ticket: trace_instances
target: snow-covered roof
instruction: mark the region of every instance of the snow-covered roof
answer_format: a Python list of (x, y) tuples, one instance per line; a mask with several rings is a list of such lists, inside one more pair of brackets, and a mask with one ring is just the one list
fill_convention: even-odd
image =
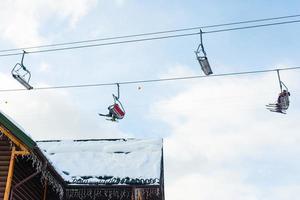
[(162, 151), (162, 139), (149, 139), (145, 140), (137, 139), (104, 139), (100, 140), (77, 140), (55, 141), (37, 141), (38, 146), (56, 170), (68, 184), (78, 184), (83, 185), (87, 184), (106, 185), (158, 185), (160, 182)]

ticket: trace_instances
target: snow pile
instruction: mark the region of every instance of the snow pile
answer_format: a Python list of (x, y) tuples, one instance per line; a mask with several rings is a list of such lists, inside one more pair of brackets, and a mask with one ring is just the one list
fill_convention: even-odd
[(119, 139), (115, 140), (94, 140), (62, 141), (41, 141), (37, 142), (38, 146), (57, 171), (65, 180), (69, 184), (124, 184), (133, 184), (137, 185), (142, 184), (159, 184), (161, 166), (162, 152), (162, 139), (156, 139), (142, 140), (136, 139)]

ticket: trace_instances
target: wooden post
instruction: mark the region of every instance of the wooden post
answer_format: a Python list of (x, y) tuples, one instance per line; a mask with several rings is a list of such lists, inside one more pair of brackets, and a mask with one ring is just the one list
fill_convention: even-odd
[(11, 157), (10, 161), (8, 174), (7, 179), (5, 191), (4, 198), (4, 200), (9, 200), (10, 191), (11, 189), (13, 176), (14, 172), (15, 158), (15, 146), (13, 146), (12, 149)]
[(143, 196), (142, 189), (140, 188), (133, 188), (133, 195), (132, 199), (135, 200), (143, 200)]
[(142, 190), (140, 187), (138, 190), (137, 188), (138, 195), (137, 199), (139, 200), (143, 200), (143, 195)]
[(43, 200), (46, 200), (47, 196), (47, 191), (48, 187), (47, 180), (45, 180), (44, 187), (44, 189)]
[(133, 186), (132, 191), (132, 193), (131, 200), (135, 200), (135, 188)]

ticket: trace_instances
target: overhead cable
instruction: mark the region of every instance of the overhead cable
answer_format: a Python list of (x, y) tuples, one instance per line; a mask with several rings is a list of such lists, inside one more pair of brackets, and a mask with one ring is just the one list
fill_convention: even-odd
[(285, 24), (298, 23), (300, 22), (300, 20), (294, 20), (292, 21), (287, 21), (279, 22), (275, 23), (263, 24), (248, 26), (232, 28), (224, 29), (220, 29), (209, 31), (203, 32), (203, 34), (216, 33), (221, 32), (232, 31), (246, 29), (255, 28), (271, 26), (281, 25)]
[[(57, 51), (61, 51), (75, 49), (88, 48), (102, 46), (106, 46), (119, 44), (130, 43), (140, 42), (154, 40), (158, 40), (170, 38), (181, 37), (194, 35), (198, 35), (200, 33), (198, 32), (194, 33), (182, 34), (175, 35), (171, 35), (158, 37), (146, 38), (141, 39), (127, 40), (114, 42), (95, 44), (83, 45), (67, 47), (57, 48), (48, 49), (32, 51), (27, 51), (27, 54), (40, 53)], [(9, 56), (19, 55), (23, 53), (10, 53), (8, 54), (0, 54), (0, 57)]]
[(70, 42), (60, 43), (41, 45), (24, 47), (0, 50), (0, 52), (5, 52), (21, 50), (26, 50), (38, 48), (52, 47), (56, 46), (60, 46), (77, 44), (95, 42), (100, 41), (111, 40), (128, 38), (135, 37), (145, 36), (161, 34), (169, 33), (186, 31), (202, 29), (207, 28), (212, 28), (228, 26), (243, 24), (249, 23), (253, 23), (267, 21), (281, 20), (282, 19), (295, 18), (300, 17), (300, 13), (295, 15), (279, 16), (280, 17), (265, 18), (250, 20), (234, 22), (225, 23), (210, 25), (192, 27), (179, 29), (166, 30), (162, 31), (144, 33), (128, 35), (110, 37), (94, 39), (76, 41)]
[[(85, 84), (69, 85), (54, 86), (40, 87), (35, 87), (30, 91), (35, 90), (44, 90), (65, 89), (78, 88), (97, 87), (115, 85), (117, 84), (122, 85), (138, 84), (143, 83), (149, 83), (162, 82), (173, 81), (186, 80), (193, 79), (208, 78), (215, 77), (234, 76), (252, 74), (264, 73), (277, 71), (290, 70), (295, 70), (300, 69), (300, 67), (287, 67), (285, 68), (278, 68), (262, 70), (247, 71), (239, 72), (234, 72), (217, 74), (213, 74), (209, 76), (200, 75), (196, 76), (191, 76), (175, 77), (169, 78), (141, 80), (125, 81), (118, 82), (100, 83)], [(10, 92), (27, 91), (29, 91), (25, 89), (0, 89), (0, 92)]]
[[(192, 33), (178, 34), (153, 37), (139, 38), (141, 39), (124, 40), (112, 42), (102, 43), (91, 44), (72, 46), (65, 47), (51, 48), (39, 50), (27, 51), (27, 53), (40, 53), (56, 51), (61, 51), (66, 50), (86, 48), (102, 46), (114, 45), (119, 44), (139, 42), (154, 40), (158, 40), (170, 38), (184, 37), (188, 36), (197, 35), (201, 32), (194, 32)], [(231, 25), (235, 24), (250, 23), (262, 21), (266, 21), (268, 19), (262, 19), (260, 20), (252, 20), (241, 22), (230, 23), (221, 25), (215, 25), (199, 27), (166, 31), (157, 32), (141, 34), (132, 35), (116, 37), (98, 39), (94, 40), (88, 40), (68, 43), (64, 43), (49, 45), (43, 45), (32, 47), (19, 48), (15, 49), (0, 50), (0, 52), (4, 52), (22, 50), (33, 49), (43, 47), (51, 47), (58, 46), (75, 44), (91, 42), (116, 39), (127, 38), (141, 36), (153, 35), (157, 34), (177, 32), (182, 31), (193, 30), (203, 28), (210, 28), (214, 27)], [(300, 20), (289, 20), (291, 21), (286, 21), (270, 23), (254, 25), (238, 27), (229, 28), (223, 29), (219, 29), (208, 31), (203, 31), (203, 34), (207, 34), (228, 31), (232, 31), (246, 29), (263, 27), (279, 25), (295, 23), (299, 23)], [(9, 56), (20, 55), (23, 53), (19, 52), (18, 53), (14, 53), (0, 54), (0, 57)], [(294, 17), (299, 15), (295, 15)]]

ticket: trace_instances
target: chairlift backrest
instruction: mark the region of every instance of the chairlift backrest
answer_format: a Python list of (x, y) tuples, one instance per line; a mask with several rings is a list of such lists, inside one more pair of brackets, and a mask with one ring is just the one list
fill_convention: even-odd
[(201, 67), (201, 68), (205, 75), (209, 75), (214, 73), (212, 71), (210, 65), (206, 56), (204, 57), (197, 56), (197, 59)]
[(31, 74), (29, 70), (28, 70), (23, 66), (19, 63), (17, 63), (13, 69), (12, 71), (12, 75), (14, 76), (18, 76), (22, 77), (27, 80), (28, 80), (29, 83), (31, 76)]
[(17, 63), (12, 70), (11, 73), (13, 77), (14, 78), (19, 82), (25, 87), (29, 90), (34, 88), (29, 84), (29, 83), (31, 76), (31, 75), (30, 71), (25, 68), (22, 64), (23, 63)]
[(116, 118), (119, 119), (123, 119), (125, 115), (125, 111), (118, 105), (120, 104), (114, 104), (112, 108), (111, 109), (113, 110), (111, 110)]

